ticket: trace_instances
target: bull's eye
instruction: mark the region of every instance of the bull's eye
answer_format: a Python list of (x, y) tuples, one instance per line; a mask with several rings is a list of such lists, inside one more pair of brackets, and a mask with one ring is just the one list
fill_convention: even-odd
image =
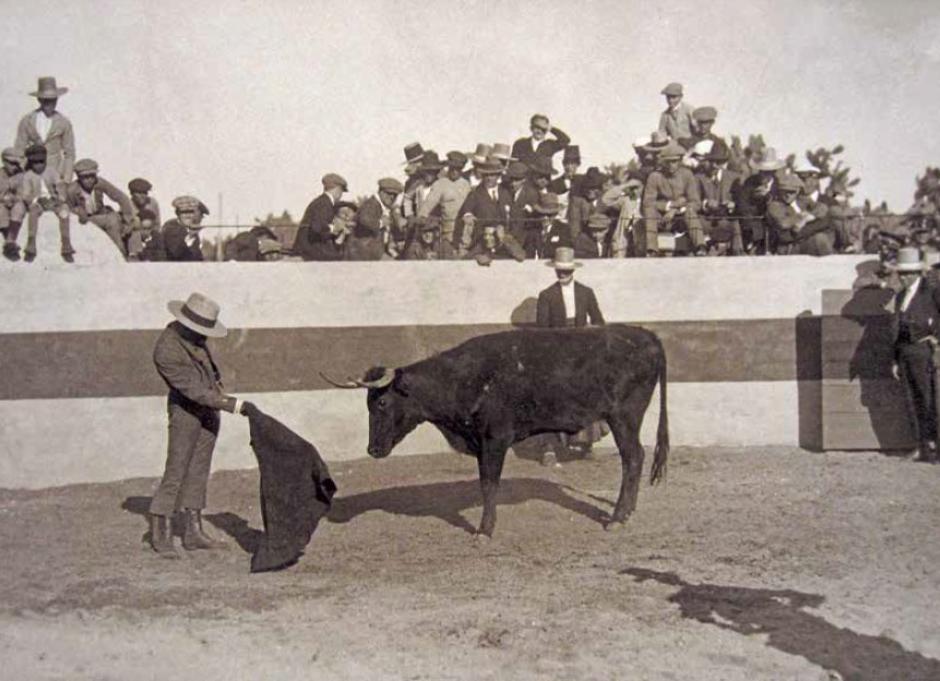
[(382, 410), (386, 409), (387, 403), (386, 398), (382, 397), (377, 402), (377, 407)]

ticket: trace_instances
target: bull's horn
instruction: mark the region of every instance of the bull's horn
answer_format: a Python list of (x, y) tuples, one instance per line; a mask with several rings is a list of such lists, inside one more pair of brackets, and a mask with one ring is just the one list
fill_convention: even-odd
[(321, 378), (325, 381), (338, 388), (347, 389), (356, 389), (364, 387), (359, 381), (352, 380), (342, 383), (336, 381), (327, 376), (323, 372), (318, 372)]
[(386, 368), (380, 377), (371, 381), (357, 380), (355, 381), (359, 387), (370, 388), (382, 388), (387, 386), (392, 383), (395, 377), (395, 373), (393, 369)]

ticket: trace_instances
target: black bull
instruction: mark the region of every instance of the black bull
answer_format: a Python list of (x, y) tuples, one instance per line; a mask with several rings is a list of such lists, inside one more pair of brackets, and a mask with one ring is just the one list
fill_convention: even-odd
[(650, 482), (657, 482), (665, 473), (669, 447), (666, 393), (667, 366), (663, 346), (656, 335), (639, 327), (614, 324), (594, 328), (518, 330), (476, 337), (442, 353), (393, 371), (380, 367), (370, 369), (363, 378), (336, 386), (368, 388), (367, 403), (370, 415), (368, 453), (375, 458), (385, 457), (414, 427), (426, 421), (435, 425), (455, 449), (477, 457), (484, 505), (479, 532), (490, 537), (495, 527), (497, 490), (507, 449), (514, 443), (539, 433), (556, 432), (575, 433), (596, 421), (606, 420), (614, 436), (622, 459), (622, 482), (610, 523), (622, 523), (635, 510), (644, 455), (639, 437), (642, 422), (656, 385), (660, 382), (660, 413)]

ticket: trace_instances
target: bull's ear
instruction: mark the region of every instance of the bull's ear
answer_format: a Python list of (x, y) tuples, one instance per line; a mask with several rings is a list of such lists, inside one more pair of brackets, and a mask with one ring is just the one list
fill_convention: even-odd
[(400, 369), (395, 369), (395, 375), (392, 386), (395, 391), (406, 397), (409, 395), (411, 387), (410, 385), (411, 381), (409, 377)]

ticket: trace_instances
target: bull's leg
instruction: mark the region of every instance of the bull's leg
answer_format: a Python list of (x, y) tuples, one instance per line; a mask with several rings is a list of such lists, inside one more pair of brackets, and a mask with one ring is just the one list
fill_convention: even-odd
[(645, 454), (639, 438), (639, 425), (628, 418), (619, 417), (608, 420), (620, 453), (622, 465), (622, 477), (620, 493), (611, 518), (611, 523), (623, 523), (636, 507), (643, 462)]
[(478, 458), (478, 464), (483, 501), (483, 512), (478, 533), (487, 537), (491, 537), (495, 528), (496, 516), (496, 499), (507, 447), (503, 444), (485, 443)]

